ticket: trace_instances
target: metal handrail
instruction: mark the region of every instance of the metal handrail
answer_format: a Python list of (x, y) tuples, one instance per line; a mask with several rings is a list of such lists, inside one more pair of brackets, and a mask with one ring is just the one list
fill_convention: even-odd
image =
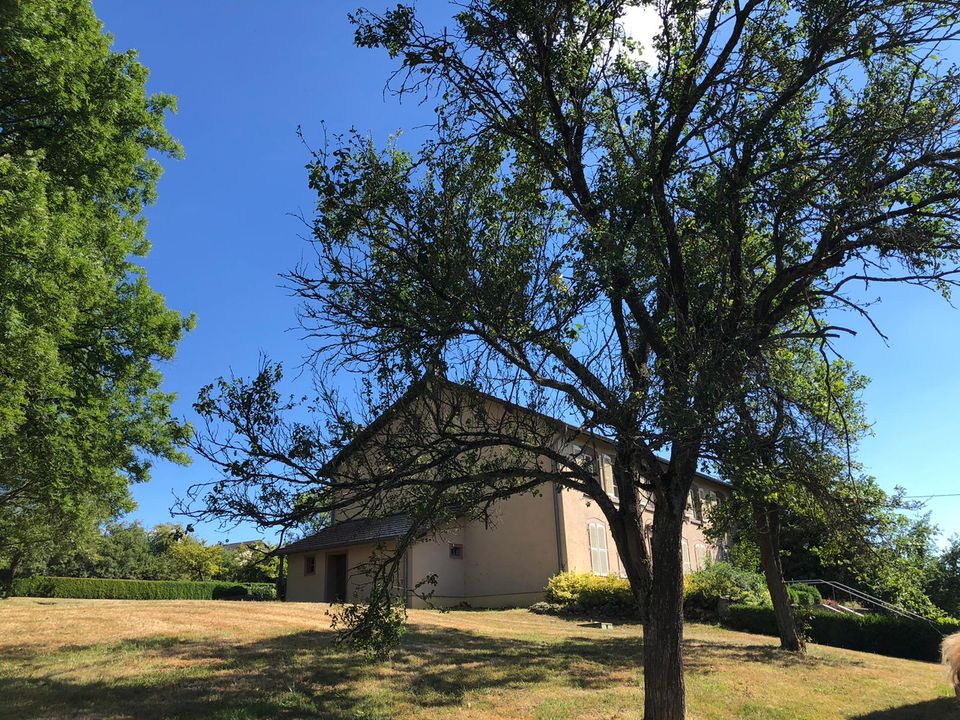
[(846, 593), (855, 599), (870, 603), (902, 617), (908, 618), (925, 622), (936, 628), (936, 625), (927, 618), (917, 613), (892, 604), (862, 591), (839, 582), (820, 579), (790, 580), (787, 584), (825, 585)]

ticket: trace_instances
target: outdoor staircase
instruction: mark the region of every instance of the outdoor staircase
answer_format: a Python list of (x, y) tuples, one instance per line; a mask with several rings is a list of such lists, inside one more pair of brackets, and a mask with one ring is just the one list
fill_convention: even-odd
[(900, 616), (928, 623), (928, 619), (919, 614), (888, 602), (860, 590), (839, 582), (820, 579), (789, 580), (787, 584), (806, 584), (831, 589), (831, 599), (837, 602), (837, 606), (824, 604), (820, 606), (829, 610), (840, 613), (847, 613), (862, 616), (862, 613), (844, 605), (837, 600), (837, 595), (845, 596), (850, 600), (854, 600), (862, 605), (874, 607)]

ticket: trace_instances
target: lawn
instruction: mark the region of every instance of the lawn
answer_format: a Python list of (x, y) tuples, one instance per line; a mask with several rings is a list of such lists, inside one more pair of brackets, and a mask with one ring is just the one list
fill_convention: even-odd
[[(244, 720), (256, 718), (323, 718), (328, 719), (425, 718), (639, 718), (642, 701), (640, 628), (630, 624), (603, 630), (522, 611), (413, 611), (404, 649), (390, 662), (363, 665), (351, 651), (333, 645), (326, 606), (311, 604), (249, 603), (214, 601), (116, 601), (16, 599), (0, 602), (0, 718), (203, 718), (207, 720)], [(803, 659), (780, 654), (770, 639), (701, 625), (689, 625), (685, 638), (690, 719), (824, 720), (828, 718), (891, 720), (958, 718), (960, 711), (940, 666), (816, 646)]]

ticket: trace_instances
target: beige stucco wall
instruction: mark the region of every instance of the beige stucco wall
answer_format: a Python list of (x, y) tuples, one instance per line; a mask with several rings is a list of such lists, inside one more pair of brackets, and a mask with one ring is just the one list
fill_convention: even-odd
[(541, 486), (539, 493), (515, 496), (495, 505), (493, 525), (488, 528), (476, 521), (465, 528), (464, 557), (466, 571), (465, 592), (468, 602), (475, 607), (499, 607), (511, 605), (527, 605), (542, 599), (547, 580), (559, 570), (553, 483), (547, 483)]
[[(464, 576), (465, 564), (463, 559), (450, 557), (450, 545), (464, 543), (464, 533), (461, 527), (455, 527), (443, 533), (439, 538), (419, 543), (412, 548), (409, 555), (408, 601), (411, 607), (426, 607), (430, 605), (441, 607), (454, 607), (464, 602)], [(434, 572), (438, 578), (435, 586), (425, 585), (415, 588), (417, 584)], [(425, 601), (421, 596), (432, 591), (432, 595)]]
[[(583, 495), (574, 491), (564, 490), (561, 494), (562, 519), (564, 531), (564, 569), (576, 572), (592, 572), (588, 524), (592, 522), (600, 523), (606, 528), (608, 559), (610, 574), (626, 576), (607, 522), (597, 504)], [(683, 525), (683, 539), (688, 543), (690, 560), (690, 571), (701, 569), (708, 559), (717, 560), (717, 549), (704, 537), (704, 524), (689, 518)], [(652, 504), (643, 514), (644, 526), (653, 526)], [(702, 545), (702, 562), (696, 558), (696, 545)]]
[[(367, 579), (358, 568), (370, 558), (378, 546), (371, 544), (365, 544), (298, 554), (288, 556), (287, 585), (286, 600), (296, 602), (322, 602), (326, 600), (325, 590), (327, 566), (326, 559), (328, 555), (347, 554), (347, 600), (361, 599)], [(311, 555), (316, 557), (316, 572), (312, 575), (304, 575), (305, 559)]]
[[(540, 494), (518, 495), (494, 505), (490, 528), (479, 522), (471, 522), (443, 533), (439, 539), (418, 543), (410, 553), (410, 587), (431, 573), (437, 573), (437, 583), (432, 596), (426, 601), (410, 593), (411, 607), (448, 607), (466, 604), (472, 607), (492, 607), (525, 606), (542, 599), (547, 580), (558, 571), (557, 537), (555, 528), (553, 486), (549, 483), (544, 485)], [(463, 557), (458, 559), (450, 557), (450, 544), (463, 545)]]

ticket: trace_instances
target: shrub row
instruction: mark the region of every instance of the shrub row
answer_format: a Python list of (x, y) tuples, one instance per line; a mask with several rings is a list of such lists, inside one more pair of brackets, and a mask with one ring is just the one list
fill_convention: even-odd
[(592, 616), (626, 618), (637, 616), (637, 603), (627, 580), (616, 577), (600, 576), (587, 573), (563, 572), (550, 578), (546, 592), (546, 600), (553, 613), (583, 614)]
[(14, 579), (12, 595), (29, 597), (104, 599), (159, 600), (190, 599), (201, 600), (219, 599), (230, 600), (276, 600), (275, 586), (267, 583), (253, 583), (245, 584), (221, 582), (163, 581), (38, 576)]
[[(960, 621), (944, 620), (927, 622), (885, 614), (869, 614), (861, 616), (835, 613), (827, 610), (812, 609), (804, 612), (808, 626), (807, 633), (812, 642), (833, 646), (916, 660), (938, 661), (943, 636), (960, 630)], [(772, 608), (740, 604), (731, 606), (724, 622), (729, 628), (759, 634), (778, 635), (775, 617)]]

